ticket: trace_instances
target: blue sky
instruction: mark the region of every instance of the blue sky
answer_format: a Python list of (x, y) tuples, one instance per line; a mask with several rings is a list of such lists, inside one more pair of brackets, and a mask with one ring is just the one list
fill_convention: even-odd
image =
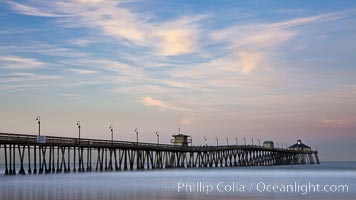
[[(139, 127), (141, 140), (154, 143), (156, 130), (161, 132), (162, 142), (167, 142), (180, 125), (183, 132), (191, 134), (196, 145), (205, 143), (203, 137), (207, 136), (210, 143), (215, 143), (213, 139), (217, 134), (223, 141), (226, 136), (232, 140), (236, 137), (258, 138), (262, 141), (271, 139), (287, 145), (293, 143), (299, 135), (311, 147), (317, 146), (325, 160), (353, 160), (356, 152), (356, 55), (356, 3), (352, 1), (138, 1), (69, 0), (53, 2), (30, 0), (26, 1), (1, 1), (0, 6), (0, 118), (1, 132), (35, 133), (36, 125), (34, 120), (37, 115), (41, 115), (43, 131), (46, 135), (75, 136), (76, 130), (75, 122), (81, 120), (84, 137), (99, 138), (109, 138), (109, 125), (116, 127), (116, 139), (134, 140), (134, 128)], [(333, 143), (337, 148), (327, 148)]]

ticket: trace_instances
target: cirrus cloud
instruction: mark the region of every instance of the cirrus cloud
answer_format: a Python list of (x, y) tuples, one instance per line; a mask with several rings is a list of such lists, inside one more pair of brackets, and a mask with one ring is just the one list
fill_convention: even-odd
[(50, 5), (44, 1), (30, 1), (26, 3), (18, 3), (6, 1), (11, 8), (22, 14), (43, 17), (60, 17), (57, 21), (68, 27), (85, 27), (98, 30), (103, 34), (115, 39), (122, 43), (130, 46), (134, 45), (143, 46), (154, 49), (155, 54), (161, 56), (172, 56), (196, 52), (198, 45), (197, 41), (199, 30), (196, 22), (203, 18), (200, 16), (192, 16), (161, 22), (151, 22), (150, 17), (137, 13), (133, 12), (129, 9), (123, 6), (123, 1), (80, 0), (82, 1), (66, 0), (68, 1), (54, 2)]
[(0, 56), (0, 68), (7, 69), (18, 70), (22, 69), (26, 70), (33, 69), (42, 68), (49, 64), (47, 64), (43, 62), (36, 59), (23, 57), (17, 56)]
[(164, 110), (170, 110), (178, 112), (185, 112), (190, 111), (189, 109), (179, 106), (173, 105), (163, 101), (153, 98), (149, 96), (146, 96), (142, 98), (142, 102), (147, 106), (150, 107), (154, 107), (158, 108), (158, 109), (163, 111)]

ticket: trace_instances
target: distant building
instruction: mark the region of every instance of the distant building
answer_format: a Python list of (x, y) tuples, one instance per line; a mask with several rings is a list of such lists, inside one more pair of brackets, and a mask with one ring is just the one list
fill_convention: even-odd
[(303, 142), (299, 139), (298, 139), (296, 144), (293, 145), (287, 148), (290, 150), (299, 150), (310, 151), (311, 149), (310, 147), (302, 143)]
[(172, 135), (173, 138), (171, 139), (171, 143), (175, 145), (181, 146), (185, 146), (185, 147), (192, 143), (192, 140), (190, 136), (188, 135), (186, 135), (179, 133), (180, 134)]
[(264, 141), (263, 146), (265, 148), (274, 148), (274, 142), (272, 141)]

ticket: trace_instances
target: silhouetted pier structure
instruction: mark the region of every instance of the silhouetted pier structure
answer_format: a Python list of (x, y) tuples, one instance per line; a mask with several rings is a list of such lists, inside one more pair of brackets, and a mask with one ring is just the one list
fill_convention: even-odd
[(144, 170), (174, 168), (222, 167), (255, 166), (285, 165), (308, 164), (319, 164), (318, 152), (311, 150), (297, 150), (277, 148), (267, 148), (262, 146), (252, 145), (203, 146), (179, 146), (173, 145), (122, 141), (91, 139), (45, 136), (28, 135), (20, 134), (0, 133), (0, 150), (4, 154), (5, 175), (22, 174), (36, 174), (49, 173), (72, 172), (109, 171), (134, 170)]

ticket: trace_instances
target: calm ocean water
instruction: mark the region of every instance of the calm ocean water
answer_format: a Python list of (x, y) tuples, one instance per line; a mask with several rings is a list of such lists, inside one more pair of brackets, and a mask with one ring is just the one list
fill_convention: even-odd
[(159, 200), (206, 199), (218, 199), (222, 200), (235, 199), (321, 199), (355, 200), (356, 196), (356, 163), (323, 163), (319, 165), (295, 166), (250, 167), (230, 168), (190, 169), (144, 171), (134, 172), (83, 173), (13, 176), (0, 175), (0, 200), (104, 200), (125, 199), (134, 200), (139, 199), (146, 200), (155, 199)]

